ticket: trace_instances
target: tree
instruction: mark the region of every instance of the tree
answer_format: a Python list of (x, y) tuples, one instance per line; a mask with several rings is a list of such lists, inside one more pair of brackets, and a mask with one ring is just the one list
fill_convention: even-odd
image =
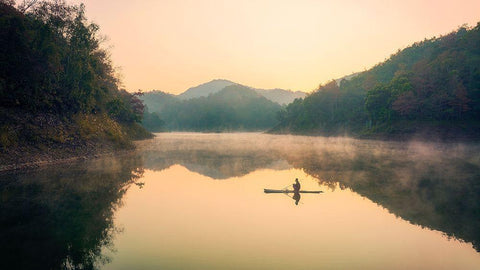
[(392, 95), (391, 91), (388, 86), (382, 85), (378, 85), (370, 91), (367, 92), (365, 103), (365, 108), (368, 113), (370, 118), (374, 123), (384, 122), (389, 122), (391, 118), (392, 114), (391, 106), (392, 102)]
[(0, 0), (0, 4), (2, 4), (6, 5), (11, 6), (13, 7), (15, 4), (15, 0)]

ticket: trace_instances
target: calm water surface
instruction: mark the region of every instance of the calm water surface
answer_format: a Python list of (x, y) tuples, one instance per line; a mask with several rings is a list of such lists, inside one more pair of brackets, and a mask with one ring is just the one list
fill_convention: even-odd
[[(3, 242), (0, 248), (0, 269), (317, 269), (480, 269), (480, 146), (476, 144), (391, 143), (340, 138), (319, 138), (248, 133), (227, 134), (158, 133), (156, 139), (139, 142), (137, 151), (133, 154), (2, 176), (0, 184), (1, 214), (0, 238)], [(295, 178), (299, 178), (303, 190), (323, 190), (323, 194), (302, 194), (298, 206), (288, 194), (263, 194), (263, 188), (280, 189), (292, 184)]]

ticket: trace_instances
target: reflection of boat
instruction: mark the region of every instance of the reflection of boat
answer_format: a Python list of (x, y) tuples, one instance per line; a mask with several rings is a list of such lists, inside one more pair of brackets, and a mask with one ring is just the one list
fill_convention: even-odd
[[(264, 189), (264, 193), (295, 193), (294, 190), (290, 190), (286, 189), (282, 190), (268, 189)], [(302, 190), (298, 192), (301, 193), (321, 193), (324, 191), (304, 191)]]

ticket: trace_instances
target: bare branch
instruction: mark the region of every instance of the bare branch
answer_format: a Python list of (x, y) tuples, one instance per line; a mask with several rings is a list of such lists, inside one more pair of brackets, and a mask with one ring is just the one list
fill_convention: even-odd
[(24, 13), (30, 8), (35, 5), (38, 1), (39, 0), (23, 0), (23, 2), (18, 6), (18, 10)]

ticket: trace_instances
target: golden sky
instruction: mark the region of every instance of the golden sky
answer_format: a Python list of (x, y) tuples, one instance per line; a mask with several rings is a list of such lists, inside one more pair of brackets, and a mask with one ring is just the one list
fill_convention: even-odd
[(316, 0), (148, 0), (70, 0), (71, 3), (85, 2), (87, 12), (87, 18), (101, 26), (101, 33), (108, 36), (114, 65), (120, 67), (124, 86), (130, 91), (140, 89), (144, 91), (157, 90), (178, 94), (193, 86), (215, 79), (226, 79), (257, 88), (278, 88), (307, 91), (313, 90), (321, 83), (369, 68), (387, 58), (398, 50), (418, 41), (451, 32), (466, 23), (473, 27), (480, 19), (480, 0), (403, 0), (399, 1), (379, 0), (338, 0), (326, 1)]

